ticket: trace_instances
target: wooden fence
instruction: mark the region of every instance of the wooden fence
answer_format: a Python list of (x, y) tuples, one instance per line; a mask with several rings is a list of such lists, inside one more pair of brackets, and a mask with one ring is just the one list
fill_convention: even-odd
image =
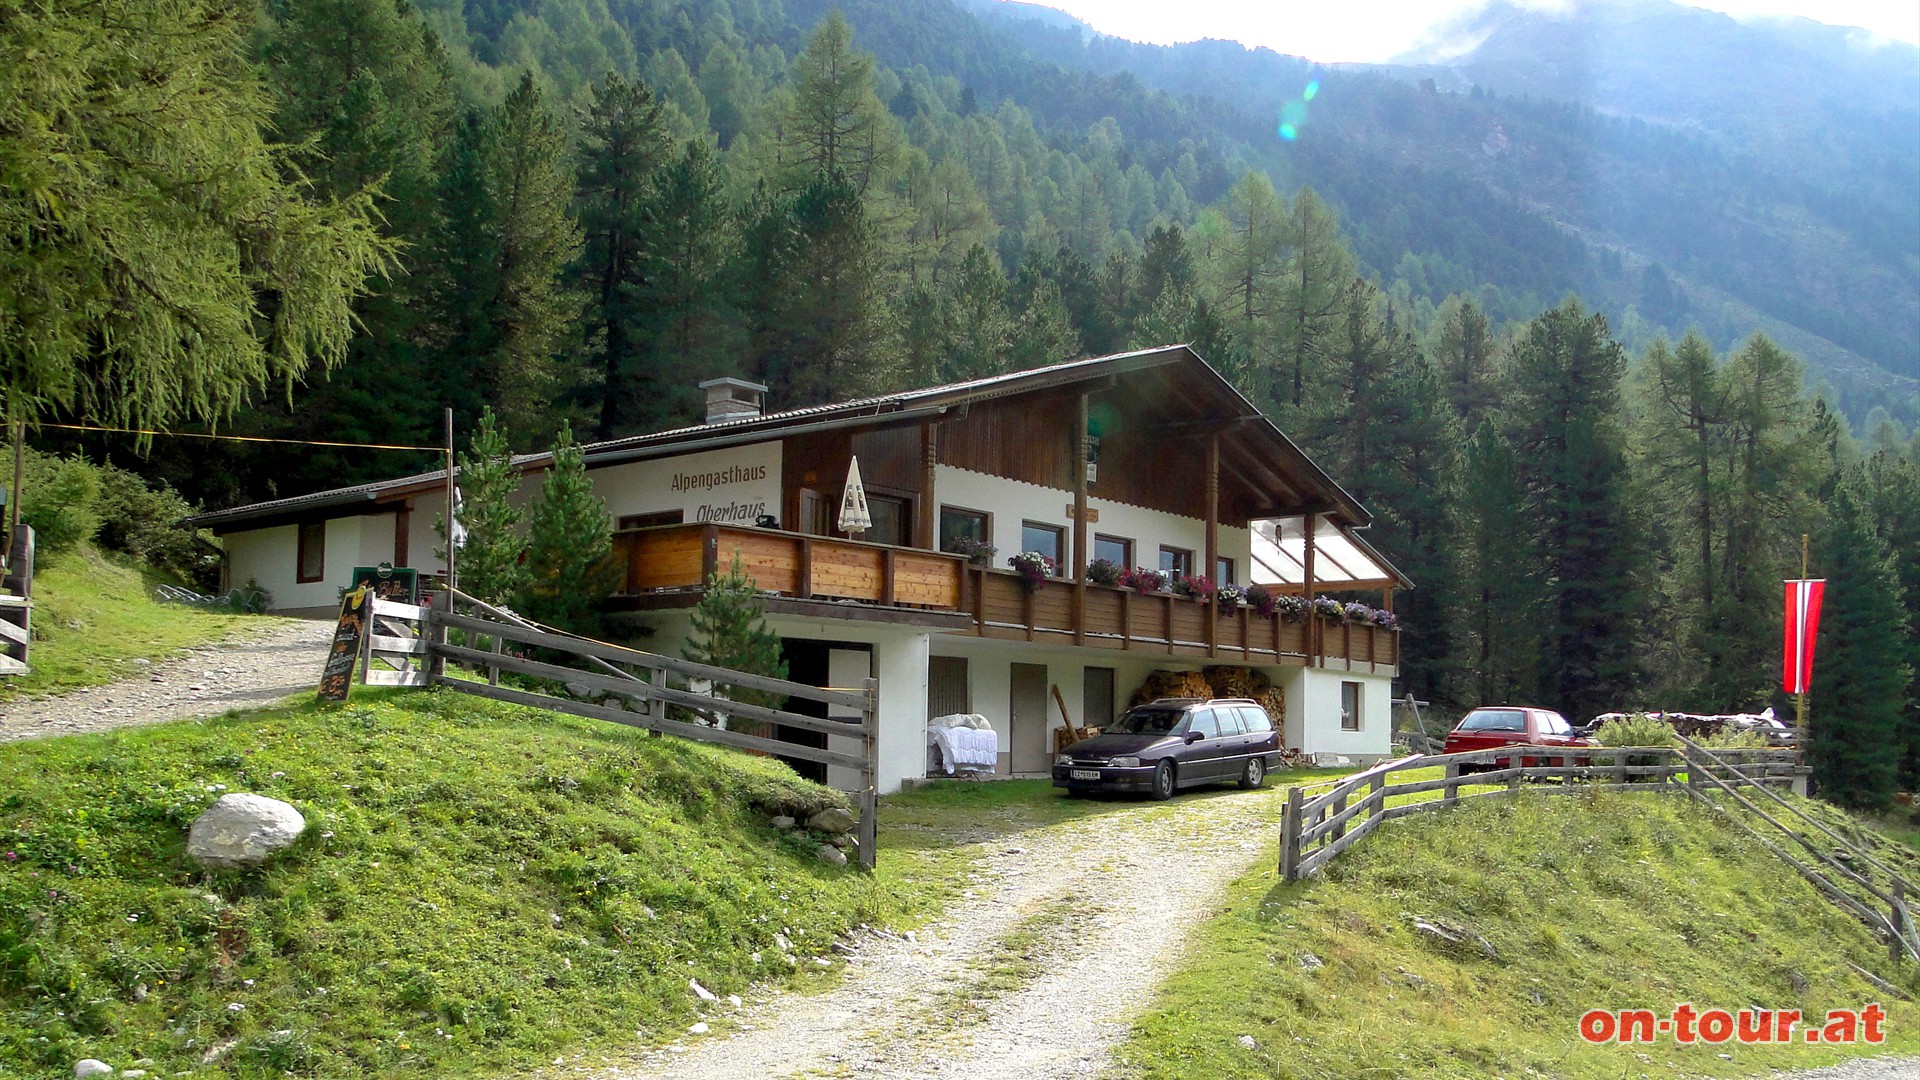
[[(1532, 788), (1543, 793), (1571, 793), (1603, 787), (1683, 793), (1711, 808), (1801, 874), (1821, 895), (1878, 933), (1894, 955), (1920, 960), (1920, 932), (1906, 903), (1913, 886), (1862, 846), (1845, 839), (1775, 791), (1784, 787), (1804, 796), (1807, 770), (1791, 749), (1709, 750), (1681, 736), (1677, 747), (1536, 748), (1524, 756), (1513, 747), (1440, 755), (1413, 754), (1334, 781), (1290, 789), (1282, 820), (1279, 871), (1282, 881), (1297, 882), (1315, 873), (1384, 822), (1477, 798), (1509, 796), (1529, 781), (1561, 781)], [(1441, 767), (1442, 776), (1394, 782), (1395, 774)]]
[[(391, 603), (376, 609), (382, 632), (369, 648), (396, 660), (388, 670), (367, 669), (387, 684), (433, 684), (454, 691), (853, 771), (858, 804), (857, 857), (868, 870), (875, 865), (877, 822), (877, 729), (878, 681), (870, 678), (858, 689), (824, 688), (706, 665), (570, 635), (542, 626), (454, 590), (442, 590), (429, 608)], [(771, 699), (799, 699), (858, 713), (857, 718), (831, 719), (728, 698), (729, 691), (752, 691)], [(502, 685), (503, 672), (526, 677), (520, 686)], [(811, 743), (780, 738), (781, 732), (799, 733)], [(455, 673), (457, 667), (485, 677), (485, 681)]]
[(21, 524), (6, 565), (5, 581), (0, 581), (0, 676), (24, 674), (29, 670), (29, 651), (31, 639), (31, 593), (34, 568), (35, 541), (33, 527)]

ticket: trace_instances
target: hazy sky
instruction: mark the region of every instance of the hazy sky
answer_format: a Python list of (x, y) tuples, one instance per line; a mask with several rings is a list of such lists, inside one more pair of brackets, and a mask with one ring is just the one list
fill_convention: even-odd
[[(1379, 62), (1409, 47), (1426, 28), (1452, 12), (1477, 6), (1480, 0), (1178, 0), (1036, 0), (1068, 12), (1102, 32), (1129, 39), (1163, 44), (1209, 37), (1234, 40), (1324, 62)], [(1920, 5), (1911, 0), (1700, 0), (1695, 6), (1726, 12), (1737, 17), (1758, 14), (1796, 14), (1834, 25), (1856, 26), (1909, 43), (1920, 43)], [(1532, 6), (1553, 6), (1556, 0), (1520, 0)]]

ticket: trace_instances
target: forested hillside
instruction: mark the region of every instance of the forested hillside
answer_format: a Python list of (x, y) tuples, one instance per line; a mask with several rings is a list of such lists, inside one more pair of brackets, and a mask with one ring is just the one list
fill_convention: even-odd
[[(942, 0), (636, 2), (632, 0), (273, 0), (226, 64), (280, 155), (280, 181), (319, 206), (377, 208), (351, 338), (315, 351), (332, 373), (287, 386), (295, 367), (264, 368), (246, 405), (192, 398), (178, 412), (253, 435), (433, 445), (447, 405), (464, 431), (490, 406), (519, 449), (545, 448), (563, 423), (593, 438), (655, 430), (693, 419), (696, 381), (730, 373), (768, 382), (777, 409), (1168, 342), (1191, 341), (1377, 514), (1373, 537), (1420, 585), (1404, 598), (1406, 689), (1444, 703), (1536, 699), (1580, 716), (1627, 705), (1720, 709), (1767, 704), (1775, 681), (1780, 579), (1797, 572), (1800, 534), (1817, 535), (1815, 572), (1845, 551), (1884, 603), (1831, 614), (1860, 632), (1822, 655), (1825, 672), (1873, 667), (1906, 687), (1920, 643), (1904, 612), (1920, 606), (1920, 478), (1906, 400), (1825, 367), (1826, 395), (1803, 388), (1803, 341), (1911, 351), (1865, 289), (1914, 268), (1862, 255), (1866, 238), (1818, 251), (1769, 247), (1730, 185), (1740, 166), (1712, 144), (1555, 103), (1425, 91), (1380, 74), (1345, 73), (1217, 42), (1153, 51), (1027, 20), (1017, 35)], [(298, 493), (433, 465), (433, 455), (188, 446), (158, 439), (144, 468), (209, 505)], [(1539, 209), (1542, 184), (1607, 221), (1702, 249), (1662, 269)], [(265, 275), (250, 312), (274, 359), (303, 341), (278, 316), (308, 295)], [(1739, 299), (1827, 274), (1801, 327)], [(1908, 741), (1897, 697), (1852, 705), (1858, 739)], [(164, 42), (167, 13), (252, 12), (246, 0), (177, 0), (147, 20)], [(63, 225), (77, 217), (26, 192), (7, 195), (16, 219)], [(269, 271), (278, 267), (245, 214), (229, 228)], [(53, 389), (45, 415), (88, 415), (89, 400)], [(69, 375), (102, 394), (116, 385), (79, 363)], [(126, 459), (123, 442), (64, 443), (44, 440)], [(114, 344), (83, 320), (73, 342)], [(35, 264), (28, 244), (0, 269)], [(168, 346), (196, 358), (191, 333)]]

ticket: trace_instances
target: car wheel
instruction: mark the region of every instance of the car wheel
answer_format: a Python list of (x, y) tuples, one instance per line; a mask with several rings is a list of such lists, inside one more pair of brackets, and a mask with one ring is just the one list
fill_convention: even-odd
[(1238, 785), (1243, 789), (1250, 790), (1261, 788), (1266, 774), (1265, 762), (1257, 756), (1248, 759), (1244, 765)]
[(1169, 759), (1162, 759), (1156, 768), (1153, 779), (1152, 795), (1154, 799), (1163, 801), (1171, 798), (1176, 792), (1176, 779), (1174, 763)]

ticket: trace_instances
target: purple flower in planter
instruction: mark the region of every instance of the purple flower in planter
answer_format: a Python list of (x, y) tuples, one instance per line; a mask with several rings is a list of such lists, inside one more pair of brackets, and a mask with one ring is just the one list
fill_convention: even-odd
[(1284, 621), (1292, 623), (1299, 623), (1304, 622), (1307, 616), (1309, 605), (1304, 597), (1293, 595), (1282, 595), (1277, 598), (1276, 606)]
[(1342, 616), (1347, 623), (1366, 625), (1373, 623), (1375, 618), (1375, 613), (1374, 609), (1362, 603), (1354, 602), (1343, 605)]
[(1311, 602), (1310, 609), (1317, 616), (1340, 619), (1345, 617), (1345, 607), (1338, 601), (1330, 597), (1322, 596), (1315, 596)]
[(1020, 574), (1024, 587), (1030, 592), (1036, 591), (1055, 575), (1055, 566), (1051, 559), (1038, 552), (1026, 551), (1009, 558), (1009, 566)]

